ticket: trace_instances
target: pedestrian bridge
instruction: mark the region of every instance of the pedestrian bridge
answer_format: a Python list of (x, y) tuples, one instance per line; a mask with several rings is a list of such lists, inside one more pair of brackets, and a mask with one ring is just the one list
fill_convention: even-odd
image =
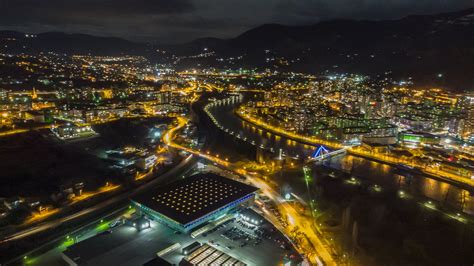
[(330, 150), (325, 147), (326, 146), (320, 145), (314, 152), (308, 161), (309, 162), (321, 162), (332, 157), (337, 156), (335, 155), (345, 154), (347, 150), (347, 147), (335, 150)]

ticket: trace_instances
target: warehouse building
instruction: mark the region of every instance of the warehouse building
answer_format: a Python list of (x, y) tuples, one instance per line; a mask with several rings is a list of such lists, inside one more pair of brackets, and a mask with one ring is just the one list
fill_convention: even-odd
[(241, 266), (245, 266), (246, 264), (231, 256), (207, 244), (203, 244), (205, 245), (200, 245), (195, 249), (186, 257), (181, 261), (179, 265), (183, 266), (206, 265), (210, 265)]
[(138, 196), (131, 200), (133, 205), (150, 219), (157, 221), (181, 232), (188, 232), (201, 225), (221, 217), (231, 212), (243, 204), (246, 204), (254, 198), (255, 193), (258, 189), (252, 186), (211, 173), (198, 174)]

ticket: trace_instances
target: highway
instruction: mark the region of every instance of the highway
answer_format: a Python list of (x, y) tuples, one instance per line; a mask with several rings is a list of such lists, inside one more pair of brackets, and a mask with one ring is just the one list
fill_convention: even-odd
[(293, 227), (284, 227), (280, 225), (276, 217), (270, 212), (264, 210), (265, 217), (272, 221), (279, 229), (287, 235), (291, 235), (291, 230), (296, 226), (298, 227), (299, 231), (305, 234), (309, 239), (312, 246), (307, 246), (303, 247), (305, 254), (314, 265), (321, 265), (324, 261), (324, 265), (337, 265), (327, 248), (327, 244), (324, 244), (313, 230), (314, 224), (311, 217), (306, 216), (297, 210), (280, 196), (280, 194), (263, 180), (247, 176), (247, 180), (252, 184), (257, 187), (276, 204), (282, 214), (288, 217), (292, 226)]
[(188, 122), (188, 120), (187, 119), (182, 117), (178, 117), (178, 126), (168, 132), (163, 137), (163, 139), (164, 143), (171, 147), (184, 151), (197, 156), (217, 163), (226, 167), (230, 165), (228, 161), (218, 158), (218, 156), (214, 156), (209, 153), (203, 153), (197, 150), (185, 147), (176, 143), (172, 141), (172, 137), (176, 131), (180, 129), (185, 126)]
[[(170, 134), (165, 134), (163, 138), (164, 142), (171, 147), (188, 152), (216, 164), (225, 169), (233, 172), (238, 175), (243, 176), (252, 184), (259, 188), (271, 198), (273, 199), (284, 215), (291, 216), (298, 224), (298, 225), (308, 237), (312, 246), (303, 248), (306, 251), (311, 250), (314, 252), (310, 254), (305, 254), (313, 265), (319, 265), (323, 263), (326, 265), (337, 265), (332, 257), (330, 252), (322, 242), (312, 228), (312, 217), (307, 217), (301, 213), (282, 199), (277, 192), (261, 179), (249, 175), (245, 169), (242, 169), (226, 160), (221, 159), (218, 154), (214, 155), (208, 152), (203, 152), (185, 147), (174, 142), (172, 138), (174, 132), (185, 126), (188, 121), (187, 119), (180, 117), (178, 120), (178, 126), (168, 132)], [(284, 233), (290, 233), (285, 230)]]
[[(253, 176), (249, 174), (245, 168), (240, 168), (243, 162), (230, 162), (226, 160), (222, 160), (218, 154), (214, 155), (208, 151), (204, 152), (197, 150), (193, 150), (170, 142), (175, 148), (184, 150), (207, 160), (219, 166), (224, 169), (244, 177), (252, 184), (257, 187), (270, 198), (273, 200), (283, 215), (291, 216), (302, 232), (307, 235), (310, 242), (309, 246), (302, 247), (304, 255), (306, 256), (313, 265), (337, 265), (326, 245), (322, 242), (316, 232), (313, 231), (314, 226), (310, 226), (313, 222), (312, 217), (305, 216), (281, 198), (278, 192), (274, 189), (266, 182), (258, 176)], [(272, 223), (276, 218), (267, 212), (265, 215)], [(285, 235), (290, 235), (289, 228), (280, 228)], [(212, 123), (212, 118), (208, 117), (211, 119), (210, 123)], [(214, 134), (214, 132), (209, 132), (210, 134)], [(211, 139), (217, 139), (215, 136)], [(208, 114), (205, 115), (207, 118)]]
[[(26, 229), (16, 232), (8, 236), (3, 237), (0, 241), (0, 244), (26, 238), (38, 233), (55, 228), (66, 223), (93, 213), (118, 203), (122, 201), (126, 201), (130, 197), (154, 187), (161, 182), (180, 173), (183, 173), (193, 168), (196, 162), (192, 155), (189, 155), (175, 167), (169, 171), (135, 189), (110, 198), (95, 205), (84, 209), (70, 215), (53, 220), (44, 222)], [(166, 140), (171, 140), (174, 133), (184, 125), (182, 119), (178, 119), (179, 122), (177, 127), (170, 129), (165, 136)], [(149, 172), (144, 175), (150, 175), (153, 173)]]
[[(182, 117), (176, 117), (177, 124), (163, 135), (163, 142), (172, 148), (175, 148), (189, 152), (190, 154), (172, 169), (135, 189), (110, 198), (90, 207), (81, 210), (70, 215), (38, 224), (4, 237), (0, 240), (0, 244), (26, 239), (36, 234), (52, 230), (66, 223), (71, 222), (77, 219), (86, 217), (109, 207), (122, 205), (126, 203), (130, 197), (136, 195), (154, 187), (165, 180), (170, 180), (174, 177), (180, 176), (191, 170), (195, 167), (198, 157), (209, 159), (209, 156), (200, 154), (200, 153), (172, 142), (176, 132), (183, 128), (189, 121), (189, 119)], [(136, 179), (141, 179), (154, 174), (150, 171), (141, 175)], [(226, 165), (227, 163), (223, 160), (217, 160), (221, 163)], [(192, 117), (195, 118), (194, 112), (192, 112)]]
[(36, 226), (17, 232), (0, 240), (0, 244), (25, 238), (44, 231), (46, 230), (53, 229), (65, 223), (95, 212), (122, 201), (126, 201), (129, 198), (135, 195), (153, 187), (162, 181), (177, 174), (177, 173), (184, 172), (194, 167), (195, 161), (192, 155), (190, 155), (181, 162), (176, 167), (151, 181), (133, 190), (108, 199), (97, 204), (72, 214), (71, 215), (54, 220), (45, 222)]
[[(406, 159), (385, 153), (364, 150), (361, 146), (344, 147), (341, 143), (307, 136), (287, 131), (287, 130), (273, 126), (258, 118), (251, 116), (244, 108), (240, 108), (235, 113), (241, 119), (275, 134), (297, 141), (304, 144), (316, 145), (320, 145), (322, 144), (335, 149), (339, 149), (352, 155), (366, 158), (370, 160), (381, 162), (392, 165), (396, 165), (401, 164), (412, 167), (422, 172), (427, 175), (455, 184), (471, 191), (474, 186), (474, 179), (452, 173), (445, 171), (441, 171), (438, 167), (430, 165), (422, 165), (410, 159)], [(316, 161), (323, 160), (331, 156), (316, 160)]]
[(44, 125), (42, 126), (38, 126), (33, 128), (25, 129), (14, 129), (6, 131), (0, 132), (0, 137), (11, 136), (11, 135), (20, 134), (36, 130), (45, 129), (51, 128), (51, 125)]
[(276, 134), (295, 140), (302, 143), (313, 145), (324, 145), (333, 149), (339, 149), (344, 147), (340, 142), (332, 141), (319, 138), (301, 135), (296, 133), (290, 132), (284, 129), (273, 126), (263, 121), (253, 117), (244, 109), (240, 108), (234, 113), (243, 120), (265, 129)]
[[(315, 265), (319, 264), (318, 261), (323, 261), (324, 265), (336, 265), (336, 263), (333, 259), (330, 253), (314, 231), (312, 230), (311, 221), (310, 222), (311, 217), (307, 217), (302, 214), (292, 206), (290, 205), (281, 198), (278, 193), (262, 180), (248, 175), (245, 170), (237, 168), (232, 164), (217, 157), (212, 155), (204, 154), (198, 151), (193, 151), (189, 149), (173, 143), (171, 143), (173, 147), (195, 154), (203, 158), (219, 165), (227, 170), (229, 170), (239, 175), (245, 176), (249, 182), (262, 190), (266, 194), (273, 199), (279, 208), (285, 212), (282, 213), (292, 217), (298, 224), (298, 225), (308, 237), (314, 247), (306, 247), (306, 250), (314, 250), (315, 254), (309, 257), (310, 261)], [(288, 233), (286, 229), (284, 232)]]

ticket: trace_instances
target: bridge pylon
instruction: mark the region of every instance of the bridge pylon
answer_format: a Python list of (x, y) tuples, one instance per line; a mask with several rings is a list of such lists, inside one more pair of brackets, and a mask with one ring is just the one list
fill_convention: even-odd
[(330, 152), (325, 146), (321, 145), (314, 151), (314, 153), (312, 155), (312, 159), (324, 158), (325, 156), (326, 155), (330, 153)]

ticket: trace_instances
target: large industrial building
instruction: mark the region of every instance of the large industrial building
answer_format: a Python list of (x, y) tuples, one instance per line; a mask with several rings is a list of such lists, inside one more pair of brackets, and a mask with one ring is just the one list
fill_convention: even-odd
[(199, 245), (186, 257), (180, 262), (180, 266), (208, 265), (239, 266), (245, 266), (246, 264), (231, 256), (207, 244)]
[(139, 210), (151, 219), (155, 220), (181, 232), (187, 232), (209, 221), (212, 221), (234, 210), (239, 206), (254, 198), (255, 193), (258, 189), (252, 186), (214, 174), (208, 173), (206, 174), (198, 174), (133, 198), (131, 203)]

